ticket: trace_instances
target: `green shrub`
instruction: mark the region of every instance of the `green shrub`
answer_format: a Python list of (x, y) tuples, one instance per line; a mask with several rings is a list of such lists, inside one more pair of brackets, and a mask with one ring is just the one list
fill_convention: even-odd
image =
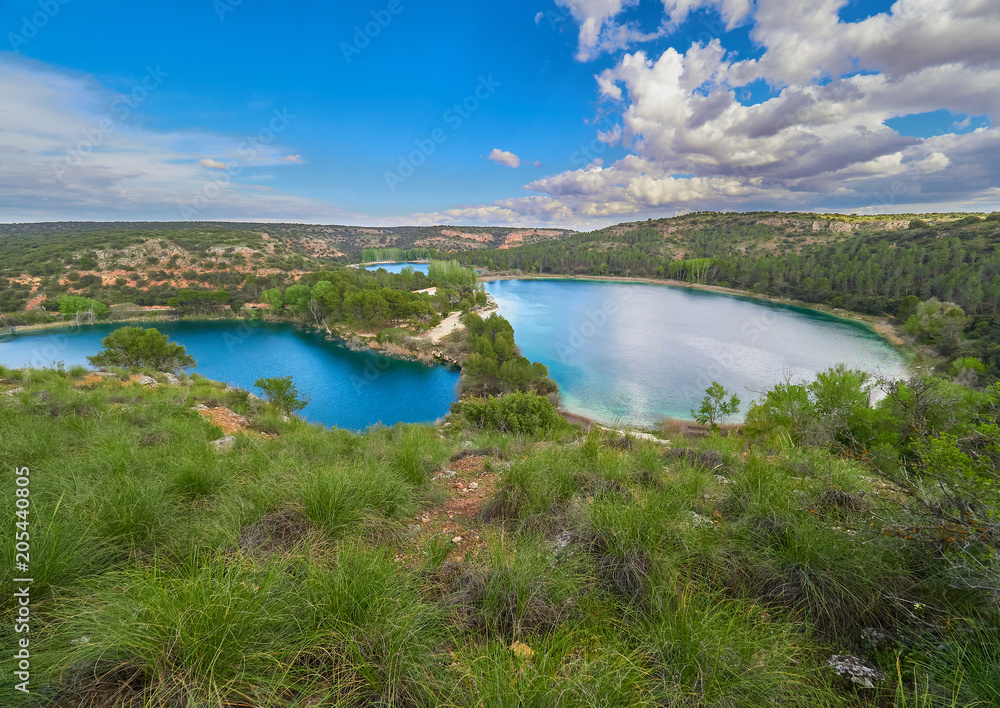
[(103, 349), (99, 354), (87, 358), (93, 365), (103, 367), (150, 367), (159, 371), (171, 371), (196, 365), (194, 359), (187, 354), (184, 346), (169, 342), (169, 338), (154, 328), (123, 327), (114, 331), (102, 340)]
[(294, 413), (305, 407), (309, 402), (309, 398), (300, 398), (297, 388), (293, 382), (291, 375), (286, 377), (262, 378), (258, 379), (254, 385), (262, 390), (268, 401), (286, 414)]
[(548, 399), (532, 393), (510, 393), (501, 397), (491, 397), (484, 401), (469, 401), (462, 405), (463, 416), (474, 426), (483, 430), (528, 434), (547, 433), (565, 425), (565, 422)]

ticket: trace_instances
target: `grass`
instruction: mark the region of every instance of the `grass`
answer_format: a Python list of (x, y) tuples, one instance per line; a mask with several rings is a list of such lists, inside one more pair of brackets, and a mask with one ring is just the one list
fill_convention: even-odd
[[(675, 439), (673, 452), (645, 440), (621, 441), (605, 432), (576, 430), (545, 439), (429, 426), (376, 427), (361, 435), (284, 419), (266, 405), (199, 377), (152, 389), (112, 380), (82, 386), (78, 372), (0, 370), (0, 387), (24, 386), (25, 392), (0, 398), (0, 460), (31, 468), (32, 694), (23, 695), (6, 682), (0, 688), (0, 704), (15, 706), (706, 706), (996, 706), (1000, 644), (994, 598), (948, 581), (957, 570), (945, 554), (882, 532), (887, 524), (906, 525), (905, 509), (879, 489), (857, 463), (794, 447), (747, 449), (739, 436)], [(457, 545), (440, 529), (421, 537), (410, 523), (448, 499), (450, 487), (432, 477), (469, 456), (479, 458), (493, 491), (481, 510), (481, 545)], [(255, 431), (221, 454), (207, 444), (221, 434), (192, 409), (198, 401), (219, 403), (249, 417)], [(875, 689), (857, 688), (825, 667), (831, 653), (852, 653), (879, 666), (889, 677)], [(12, 670), (14, 594), (9, 574), (3, 578), (0, 671)], [(0, 504), (14, 509), (14, 485), (1, 485)], [(14, 564), (13, 544), (3, 543), (4, 568)]]

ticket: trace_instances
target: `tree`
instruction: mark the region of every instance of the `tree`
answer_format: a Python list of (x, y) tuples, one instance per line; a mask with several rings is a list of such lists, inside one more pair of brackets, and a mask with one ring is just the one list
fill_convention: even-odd
[(268, 401), (287, 414), (295, 413), (305, 407), (309, 403), (309, 398), (299, 398), (299, 393), (290, 376), (285, 377), (265, 378), (258, 379), (254, 385), (262, 390)]
[(80, 322), (85, 321), (92, 322), (96, 319), (100, 319), (106, 316), (109, 311), (109, 307), (105, 304), (89, 298), (78, 296), (66, 295), (57, 300), (60, 311), (63, 315), (69, 318), (73, 318)]
[(727, 393), (720, 383), (713, 381), (712, 385), (706, 390), (706, 395), (703, 399), (698, 410), (691, 409), (692, 415), (699, 424), (710, 426), (712, 430), (718, 430), (717, 420), (723, 420), (726, 416), (735, 414), (739, 411), (740, 400), (736, 395), (732, 395), (729, 400), (725, 400)]
[(284, 299), (282, 291), (276, 288), (272, 288), (261, 293), (260, 302), (267, 304), (271, 310), (277, 314), (281, 314), (284, 309)]
[(187, 354), (184, 346), (169, 342), (169, 337), (154, 328), (145, 329), (140, 327), (124, 327), (116, 330), (102, 340), (104, 351), (87, 359), (96, 366), (149, 367), (162, 371), (174, 372), (179, 369), (195, 366), (195, 360)]

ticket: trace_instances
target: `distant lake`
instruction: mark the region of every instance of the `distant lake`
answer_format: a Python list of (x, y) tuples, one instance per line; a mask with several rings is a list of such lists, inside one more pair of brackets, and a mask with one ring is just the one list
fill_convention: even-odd
[(649, 425), (664, 417), (691, 418), (690, 409), (698, 407), (706, 389), (715, 380), (742, 399), (744, 413), (752, 400), (787, 377), (807, 381), (838, 363), (895, 378), (905, 375), (905, 359), (866, 326), (815, 311), (702, 290), (641, 283), (553, 279), (492, 281), (485, 285), (515, 329), (516, 341), (525, 356), (546, 364), (559, 385), (565, 408), (610, 424), (618, 421)]
[[(375, 423), (431, 422), (447, 414), (456, 394), (459, 372), (453, 369), (384, 357), (371, 351), (355, 352), (325, 338), (322, 334), (285, 324), (261, 323), (180, 321), (151, 323), (143, 326), (154, 327), (185, 347), (198, 366), (190, 371), (259, 393), (252, 385), (259, 378), (292, 375), (299, 391), (312, 399), (301, 415), (312, 422), (359, 431)], [(101, 339), (122, 324), (65, 328), (0, 337), (0, 364), (8, 367), (49, 366), (61, 360), (67, 368), (78, 364), (88, 365), (86, 357), (101, 351)]]
[(421, 272), (427, 275), (428, 271), (428, 263), (398, 262), (395, 263), (371, 264), (363, 266), (365, 269), (373, 271), (382, 268), (391, 273), (400, 273), (404, 267), (413, 267), (415, 271)]

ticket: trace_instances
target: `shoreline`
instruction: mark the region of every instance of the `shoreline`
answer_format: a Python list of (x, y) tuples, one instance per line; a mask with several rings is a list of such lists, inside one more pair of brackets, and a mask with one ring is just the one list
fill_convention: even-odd
[(635, 283), (650, 284), (684, 289), (701, 290), (815, 311), (835, 318), (862, 325), (888, 344), (905, 359), (908, 368), (912, 367), (920, 353), (913, 345), (901, 337), (898, 328), (883, 318), (876, 317), (815, 303), (809, 303), (789, 298), (782, 298), (754, 292), (721, 286), (692, 283), (670, 279), (659, 279), (643, 277), (553, 274), (526, 274), (522, 275), (499, 274), (479, 276), (480, 283), (510, 280), (566, 280)]

